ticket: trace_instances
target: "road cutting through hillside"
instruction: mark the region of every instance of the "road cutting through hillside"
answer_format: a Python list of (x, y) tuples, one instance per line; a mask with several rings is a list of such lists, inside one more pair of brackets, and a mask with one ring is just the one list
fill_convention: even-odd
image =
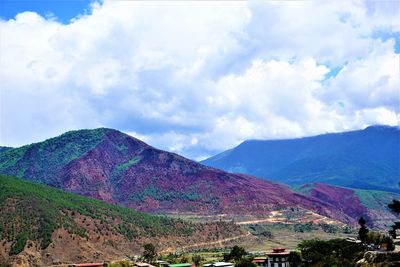
[(171, 253), (176, 251), (177, 250), (185, 250), (189, 248), (200, 247), (204, 246), (217, 245), (222, 245), (227, 242), (243, 238), (250, 236), (251, 234), (248, 230), (246, 234), (245, 234), (232, 237), (218, 240), (215, 241), (198, 243), (179, 247), (176, 249), (169, 248), (162, 251), (159, 253)]

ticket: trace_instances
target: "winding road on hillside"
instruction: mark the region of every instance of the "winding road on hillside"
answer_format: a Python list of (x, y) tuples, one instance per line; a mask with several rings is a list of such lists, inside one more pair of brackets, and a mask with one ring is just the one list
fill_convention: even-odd
[(162, 251), (160, 252), (163, 253), (171, 253), (176, 251), (177, 250), (185, 250), (189, 248), (202, 247), (202, 246), (219, 245), (223, 245), (223, 243), (236, 240), (250, 236), (251, 234), (248, 230), (246, 234), (245, 234), (232, 237), (218, 240), (215, 241), (198, 243), (193, 244), (179, 247), (177, 249), (169, 248)]

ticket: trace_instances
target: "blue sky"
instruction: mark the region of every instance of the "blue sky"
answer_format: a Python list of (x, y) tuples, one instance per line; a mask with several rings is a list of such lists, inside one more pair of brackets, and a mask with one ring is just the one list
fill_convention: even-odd
[(32, 11), (37, 13), (43, 17), (53, 18), (65, 24), (70, 22), (74, 18), (80, 15), (90, 12), (90, 5), (91, 1), (83, 0), (2, 0), (1, 4), (2, 6), (1, 14), (1, 18), (7, 20), (12, 19), (19, 13), (26, 11)]
[(0, 99), (0, 145), (17, 146), (39, 141), (75, 129), (105, 127), (115, 128), (145, 141), (154, 146), (199, 160), (230, 148), (247, 139), (279, 139), (358, 129), (374, 124), (398, 125), (400, 108), (400, 58), (400, 1), (336, 1), (332, 3), (317, 1), (226, 1), (218, 2), (172, 1), (108, 1), (92, 3), (88, 1), (17, 1), (2, 0), (1, 4), (0, 77), (2, 84)]

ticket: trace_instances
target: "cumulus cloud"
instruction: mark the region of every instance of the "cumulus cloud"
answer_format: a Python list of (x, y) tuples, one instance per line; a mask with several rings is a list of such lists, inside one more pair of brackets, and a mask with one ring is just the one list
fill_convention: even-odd
[(106, 1), (92, 4), (92, 13), (77, 17), (68, 24), (62, 24), (51, 18), (44, 18), (33, 12), (20, 13), (14, 19), (0, 22), (1, 31), (0, 54), (1, 105), (0, 112), (1, 126), (0, 145), (17, 146), (50, 137), (71, 129), (106, 126), (124, 131), (157, 147), (199, 159), (232, 147), (245, 139), (289, 138), (322, 133), (356, 129), (372, 124), (399, 125), (400, 89), (399, 55), (395, 48), (400, 31), (399, 14), (399, 3), (389, 3), (350, 1), (327, 4), (323, 2), (172, 2)]

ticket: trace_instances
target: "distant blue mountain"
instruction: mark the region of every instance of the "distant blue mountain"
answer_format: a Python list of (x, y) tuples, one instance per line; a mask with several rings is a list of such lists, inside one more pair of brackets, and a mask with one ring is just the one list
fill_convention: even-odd
[(252, 140), (246, 141), (234, 148), (202, 161), (203, 164), (232, 172), (240, 172), (274, 180), (291, 185), (297, 185), (316, 182), (321, 182), (341, 186), (364, 189), (374, 189), (395, 192), (400, 192), (400, 128), (388, 126), (370, 126), (363, 130), (321, 135), (296, 139), (278, 140)]
[(0, 146), (0, 153), (2, 153), (11, 149), (12, 149), (12, 147), (8, 147)]

